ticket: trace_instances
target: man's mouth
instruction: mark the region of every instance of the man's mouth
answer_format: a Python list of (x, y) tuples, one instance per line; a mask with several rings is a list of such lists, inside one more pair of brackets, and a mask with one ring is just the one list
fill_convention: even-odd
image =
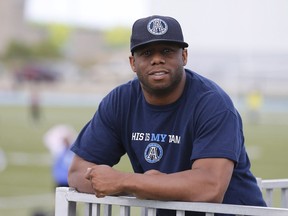
[(150, 75), (158, 76), (161, 76), (167, 74), (164, 72), (155, 72)]
[(165, 78), (165, 75), (166, 77), (168, 73), (164, 71), (156, 71), (149, 73), (149, 76), (155, 80), (161, 80)]

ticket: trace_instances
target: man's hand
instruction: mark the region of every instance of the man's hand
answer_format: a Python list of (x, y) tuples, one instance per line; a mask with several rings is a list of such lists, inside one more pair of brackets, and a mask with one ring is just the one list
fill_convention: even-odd
[(116, 170), (109, 166), (105, 165), (96, 165), (87, 169), (85, 176), (85, 178), (90, 181), (92, 187), (97, 198), (98, 197), (99, 198), (104, 197), (108, 195), (113, 195), (122, 193), (123, 184), (122, 184), (127, 176), (128, 175), (124, 173)]

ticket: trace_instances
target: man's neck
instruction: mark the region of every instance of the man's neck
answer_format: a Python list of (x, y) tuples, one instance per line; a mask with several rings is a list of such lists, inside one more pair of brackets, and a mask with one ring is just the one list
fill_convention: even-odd
[(171, 104), (177, 101), (181, 96), (184, 90), (186, 81), (186, 73), (184, 72), (181, 80), (177, 86), (174, 90), (166, 94), (155, 94), (145, 91), (142, 86), (142, 88), (144, 96), (147, 102), (148, 103), (152, 105), (158, 105), (158, 106)]

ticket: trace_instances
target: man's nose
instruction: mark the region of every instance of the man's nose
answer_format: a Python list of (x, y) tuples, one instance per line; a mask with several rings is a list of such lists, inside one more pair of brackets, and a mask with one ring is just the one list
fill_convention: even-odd
[(165, 59), (163, 55), (160, 53), (154, 53), (151, 60), (151, 65), (158, 64), (164, 64), (165, 63)]

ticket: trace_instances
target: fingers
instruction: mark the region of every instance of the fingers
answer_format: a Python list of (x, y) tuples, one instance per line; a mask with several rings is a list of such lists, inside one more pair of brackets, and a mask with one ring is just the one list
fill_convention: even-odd
[(97, 192), (99, 193), (96, 192), (95, 194), (97, 198), (101, 198), (105, 197), (105, 194), (103, 193)]
[(106, 196), (103, 192), (97, 191), (97, 189), (96, 189), (91, 181), (92, 179), (92, 174), (91, 176), (92, 172), (92, 168), (87, 168), (85, 175), (85, 178), (91, 182), (91, 187), (92, 187), (97, 198), (102, 198)]
[(85, 177), (87, 180), (91, 180), (91, 175), (90, 175), (92, 171), (92, 168), (87, 168), (85, 175)]

